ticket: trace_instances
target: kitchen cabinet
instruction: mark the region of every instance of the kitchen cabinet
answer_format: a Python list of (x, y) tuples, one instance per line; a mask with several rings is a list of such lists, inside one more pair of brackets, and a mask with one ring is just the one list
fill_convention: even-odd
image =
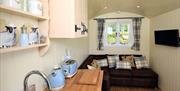
[(49, 34), (50, 38), (74, 38), (85, 37), (87, 36), (87, 32), (86, 32), (88, 24), (87, 11), (87, 0), (50, 0), (50, 30)]

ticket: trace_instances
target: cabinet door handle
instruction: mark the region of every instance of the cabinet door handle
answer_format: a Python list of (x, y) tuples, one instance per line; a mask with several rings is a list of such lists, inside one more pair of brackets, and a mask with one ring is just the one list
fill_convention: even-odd
[(75, 26), (75, 32), (77, 32), (77, 31), (82, 29), (80, 28), (76, 25)]
[(82, 21), (81, 24), (83, 28), (82, 32), (80, 33), (83, 34), (86, 32), (88, 33), (88, 30), (86, 26)]

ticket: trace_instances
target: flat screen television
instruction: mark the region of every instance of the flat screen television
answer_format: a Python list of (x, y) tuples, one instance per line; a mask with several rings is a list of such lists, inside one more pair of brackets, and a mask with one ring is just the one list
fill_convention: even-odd
[(180, 47), (180, 41), (179, 30), (177, 29), (171, 29), (167, 30), (159, 30), (155, 31), (155, 44), (164, 45), (171, 46)]

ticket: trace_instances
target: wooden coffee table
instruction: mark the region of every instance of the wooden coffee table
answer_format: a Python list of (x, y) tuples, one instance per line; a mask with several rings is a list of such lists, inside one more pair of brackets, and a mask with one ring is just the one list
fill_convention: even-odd
[[(65, 86), (59, 91), (101, 91), (103, 78), (103, 71), (99, 70), (98, 69), (99, 73), (98, 75), (93, 73), (92, 75), (92, 72), (92, 71), (85, 69), (80, 69), (80, 71), (79, 69), (77, 73), (74, 77), (67, 79), (66, 78), (66, 82)], [(91, 81), (90, 79), (92, 79), (93, 79), (91, 85), (88, 81)], [(89, 74), (89, 76), (84, 73), (86, 73), (91, 74), (90, 76)], [(84, 79), (84, 78), (87, 79), (87, 82)], [(84, 84), (79, 82), (83, 82), (84, 81)], [(94, 81), (96, 80), (97, 77), (97, 81)], [(96, 71), (98, 70), (93, 70)], [(44, 91), (46, 91), (45, 89)], [(96, 78), (94, 79), (93, 78)]]

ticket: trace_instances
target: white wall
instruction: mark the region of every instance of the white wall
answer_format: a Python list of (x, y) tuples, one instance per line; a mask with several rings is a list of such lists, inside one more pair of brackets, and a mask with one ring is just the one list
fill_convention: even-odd
[(150, 57), (151, 61), (150, 61), (154, 70), (159, 74), (159, 85), (162, 90), (163, 91), (180, 91), (180, 48), (160, 45), (155, 45), (154, 40), (154, 30), (163, 29), (179, 29), (180, 31), (180, 8), (175, 10), (158, 16), (151, 19), (151, 33), (150, 38), (151, 36), (150, 47)]
[[(97, 26), (98, 28), (97, 24), (97, 21), (96, 21), (92, 19), (89, 22), (89, 50), (90, 54), (142, 54), (148, 57), (146, 58), (149, 58), (149, 40), (150, 24), (150, 20), (148, 18), (144, 18), (142, 21), (141, 34), (141, 49), (140, 51), (136, 51), (132, 50), (129, 48), (121, 48), (123, 47), (119, 48), (118, 47), (108, 48), (104, 48), (104, 50), (102, 51), (98, 51), (97, 48), (98, 43), (97, 36), (97, 31), (98, 33)], [(99, 16), (96, 18), (106, 18), (110, 17), (108, 18), (123, 17), (141, 17), (139, 16), (143, 17), (140, 15), (135, 14), (133, 13), (122, 12), (118, 13), (110, 13)]]
[[(50, 47), (47, 54), (45, 56), (41, 57), (39, 55), (38, 49), (34, 48), (35, 49), (31, 49), (20, 51), (3, 54), (0, 54), (0, 91), (22, 91), (23, 87), (23, 80), (26, 74), (32, 70), (39, 70), (47, 74), (48, 75), (53, 67), (53, 66), (58, 64), (62, 62), (62, 56), (66, 55), (65, 54), (65, 50), (68, 48), (70, 50), (72, 58), (76, 60), (81, 64), (81, 63), (88, 55), (88, 38), (81, 38), (77, 39), (51, 39)], [(0, 13), (0, 20), (4, 20), (5, 22), (7, 19), (7, 23), (12, 22), (13, 22), (18, 26), (19, 26), (25, 23), (30, 23), (37, 24), (37, 21), (35, 20), (7, 14), (4, 14)], [(44, 83), (42, 79), (37, 76), (32, 76), (34, 77), (30, 77), (30, 84), (36, 83), (37, 87), (37, 90), (35, 91), (41, 91), (44, 86), (42, 83)]]

